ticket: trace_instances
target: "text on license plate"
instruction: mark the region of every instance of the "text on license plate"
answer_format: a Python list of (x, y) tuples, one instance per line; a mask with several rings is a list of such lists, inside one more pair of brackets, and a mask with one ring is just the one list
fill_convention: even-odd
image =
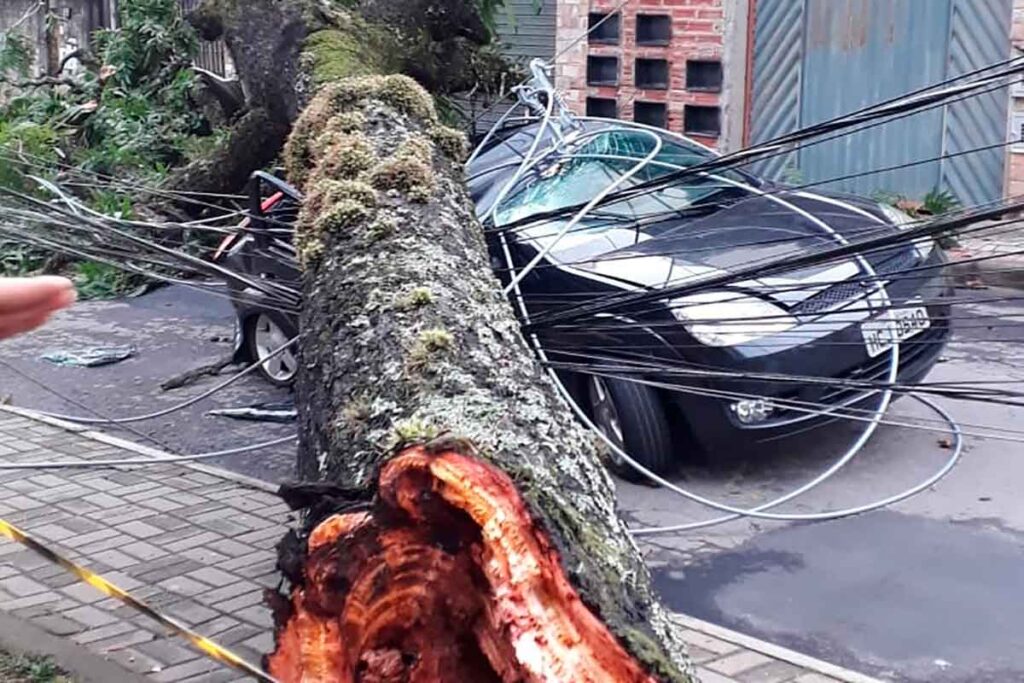
[(914, 307), (893, 310), (881, 316), (863, 323), (861, 329), (869, 357), (875, 358), (890, 349), (897, 341), (901, 342), (911, 338), (929, 328), (931, 323), (927, 310), (923, 307)]

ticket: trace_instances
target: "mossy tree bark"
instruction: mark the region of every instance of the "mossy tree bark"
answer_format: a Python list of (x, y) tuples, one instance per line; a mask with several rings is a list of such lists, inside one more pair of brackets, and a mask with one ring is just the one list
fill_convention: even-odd
[[(461, 176), (466, 140), (440, 125), (430, 96), (406, 76), (351, 78), (325, 86), (298, 121), (285, 151), (289, 174), (307, 193), (297, 238), (305, 278), (298, 399), (301, 441), (298, 464), (302, 479), (358, 489), (374, 488), (378, 469), (393, 457), (400, 442), (430, 441), (445, 433), (469, 441), (479, 456), (510, 476), (537, 524), (551, 539), (566, 575), (584, 602), (650, 674), (663, 681), (689, 681), (690, 667), (673, 627), (652, 592), (648, 570), (616, 512), (614, 486), (602, 464), (596, 439), (578, 425), (521, 336), (516, 318), (488, 264), (487, 248)], [(309, 516), (307, 532), (331, 512), (329, 503)]]
[(510, 67), (500, 56), (471, 0), (206, 0), (187, 18), (205, 40), (223, 39), (233, 59), (245, 99), (224, 145), (180, 172), (169, 182), (172, 189), (230, 192), (240, 189), (252, 171), (271, 164), (281, 151), (291, 127), (314, 91), (325, 84), (346, 77), (384, 73), (406, 73), (437, 95), (447, 95), (480, 87), (489, 88), (500, 82)]
[[(464, 185), (461, 162), (467, 151), (464, 136), (440, 124), (432, 96), (409, 77), (367, 75), (401, 70), (438, 92), (456, 90), (472, 71), (464, 66), (489, 60), (471, 46), (484, 42), (475, 2), (468, 0), (364, 0), (351, 2), (361, 13), (337, 10), (339, 3), (310, 0), (209, 0), (194, 20), (207, 37), (224, 35), (239, 64), (250, 111), (260, 110), (273, 123), (294, 123), (284, 151), (289, 178), (307, 194), (295, 237), (305, 277), (297, 400), (300, 416), (299, 476), (318, 491), (304, 524), (306, 534), (334, 511), (332, 501), (369, 499), (377, 493), (378, 473), (409, 442), (461, 441), (512, 481), (540, 535), (549, 540), (565, 578), (582, 601), (647, 673), (663, 681), (690, 681), (691, 667), (675, 628), (653, 594), (647, 568), (616, 512), (614, 484), (602, 465), (597, 441), (577, 424), (522, 337), (517, 320), (489, 266), (486, 245)], [(291, 543), (290, 550), (305, 553), (313, 544)], [(373, 542), (353, 545), (372, 553)]]

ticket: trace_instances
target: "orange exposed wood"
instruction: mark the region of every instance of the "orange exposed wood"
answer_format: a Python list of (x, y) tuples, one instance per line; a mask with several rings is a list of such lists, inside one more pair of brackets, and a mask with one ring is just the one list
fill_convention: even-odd
[(293, 588), (288, 612), (279, 616), (276, 652), (267, 659), (270, 673), (283, 683), (424, 683), (437, 681), (583, 683), (651, 683), (655, 681), (583, 603), (565, 575), (552, 544), (531, 517), (509, 476), (482, 460), (452, 451), (435, 454), (414, 446), (384, 465), (379, 478), (379, 501), (373, 512), (336, 515), (322, 522), (309, 536), (302, 585)]

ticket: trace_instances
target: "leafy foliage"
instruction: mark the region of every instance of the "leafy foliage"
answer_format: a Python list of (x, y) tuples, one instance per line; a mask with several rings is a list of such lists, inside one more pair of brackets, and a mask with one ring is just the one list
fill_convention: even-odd
[(45, 265), (46, 255), (37, 250), (22, 244), (4, 241), (0, 241), (0, 277), (24, 274), (38, 271)]
[(934, 216), (940, 216), (960, 208), (961, 204), (959, 200), (949, 191), (938, 188), (934, 188), (922, 198), (922, 211)]
[[(51, 162), (56, 155), (87, 171), (152, 180), (183, 159), (182, 147), (189, 138), (211, 132), (191, 100), (197, 82), (190, 66), (198, 44), (193, 30), (184, 20), (176, 0), (136, 0), (120, 3), (119, 29), (98, 31), (91, 42), (103, 69), (85, 72), (74, 85), (30, 89), (13, 96), (0, 113), (0, 122), (6, 122), (6, 129), (0, 129), (0, 140), (5, 153), (25, 143), (23, 153)], [(24, 65), (27, 47), (9, 34), (0, 53), (0, 67), (7, 63), (11, 69)]]
[(497, 18), (500, 10), (504, 8), (510, 12), (510, 5), (507, 9), (505, 0), (472, 0), (477, 6), (479, 14), (485, 25), (492, 34), (496, 34), (497, 22)]
[[(471, 4), (475, 5), (478, 13), (487, 28), (494, 37), (497, 33), (498, 21), (498, 17), (503, 9), (507, 18), (508, 24), (515, 29), (516, 25), (516, 18), (512, 11), (512, 4), (506, 0), (471, 0)], [(532, 0), (532, 6), (534, 11), (539, 15), (543, 9), (545, 0)], [(546, 0), (550, 2), (554, 0)]]
[(187, 69), (198, 47), (197, 38), (183, 17), (176, 0), (134, 0), (120, 4), (120, 29), (98, 32), (96, 42), (104, 64), (113, 66), (117, 69), (111, 80), (114, 86), (128, 90), (141, 88), (159, 96), (161, 87), (177, 79), (179, 71)]
[(925, 216), (940, 216), (959, 209), (962, 203), (949, 191), (936, 187), (930, 191), (920, 200), (911, 199), (902, 194), (889, 191), (879, 191), (872, 196), (878, 202), (888, 204), (906, 212), (915, 218)]
[(38, 656), (13, 654), (0, 651), (0, 681), (7, 683), (71, 683), (71, 679), (64, 674), (52, 659)]
[[(930, 191), (920, 200), (914, 200), (897, 193), (884, 191), (878, 192), (874, 196), (877, 201), (891, 205), (905, 212), (914, 218), (921, 219), (932, 217), (939, 217), (951, 212), (955, 211), (961, 207), (961, 203), (950, 191), (937, 187)], [(944, 232), (936, 235), (936, 241), (941, 248), (948, 249), (958, 246), (958, 241), (954, 232)]]
[(117, 296), (133, 286), (133, 281), (129, 274), (114, 266), (103, 263), (89, 262), (76, 264), (73, 279), (80, 296), (86, 299), (103, 299)]
[(191, 103), (190, 97), (196, 85), (194, 72), (189, 67), (197, 48), (197, 40), (191, 28), (184, 20), (175, 0), (136, 0), (130, 3), (121, 3), (120, 29), (98, 32), (94, 39), (108, 77), (97, 83), (96, 112), (87, 118), (83, 127), (83, 168), (109, 174), (131, 168), (160, 176), (183, 159), (182, 148), (185, 139), (208, 131), (208, 127)]
[(12, 74), (23, 77), (27, 76), (33, 54), (30, 42), (26, 36), (20, 33), (13, 31), (0, 36), (0, 75), (7, 75)]
[[(0, 107), (0, 185), (28, 192), (38, 191), (34, 183), (25, 180), (26, 173), (53, 179), (59, 174), (80, 179), (83, 198), (90, 206), (106, 213), (130, 216), (134, 210), (132, 196), (98, 180), (113, 179), (150, 185), (158, 184), (171, 168), (194, 158), (214, 132), (192, 99), (198, 82), (190, 64), (198, 48), (197, 36), (184, 19), (177, 0), (134, 0), (119, 3), (118, 29), (97, 31), (89, 44), (102, 67), (86, 70), (70, 84), (30, 88), (12, 93)], [(75, 273), (85, 296), (110, 296), (129, 284), (126, 278), (116, 277), (103, 266), (81, 263)], [(32, 61), (34, 45), (12, 33), (0, 42), (0, 73), (25, 75)], [(0, 243), (0, 273), (35, 271), (48, 262), (42, 255)]]
[(26, 187), (25, 173), (32, 173), (36, 175), (48, 175), (47, 170), (58, 161), (57, 153), (58, 135), (52, 126), (45, 122), (39, 123), (29, 119), (2, 117), (0, 121), (0, 185), (25, 191), (31, 188)]

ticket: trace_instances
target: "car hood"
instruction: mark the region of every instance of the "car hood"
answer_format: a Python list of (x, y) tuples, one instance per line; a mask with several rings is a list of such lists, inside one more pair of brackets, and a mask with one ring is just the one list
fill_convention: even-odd
[[(801, 193), (775, 188), (770, 196), (752, 193), (731, 203), (691, 217), (677, 217), (635, 229), (615, 227), (575, 230), (555, 241), (559, 224), (548, 223), (525, 231), (519, 237), (536, 248), (551, 245), (549, 259), (582, 275), (610, 280), (626, 288), (660, 288), (690, 284), (753, 267), (835, 248), (844, 240), (863, 239), (890, 233), (895, 228), (883, 218), (876, 205), (866, 200), (822, 194)], [(863, 271), (856, 259), (851, 258), (732, 284), (769, 297), (789, 308), (835, 284), (855, 277)], [(893, 256), (892, 250), (868, 257), (874, 266)]]

